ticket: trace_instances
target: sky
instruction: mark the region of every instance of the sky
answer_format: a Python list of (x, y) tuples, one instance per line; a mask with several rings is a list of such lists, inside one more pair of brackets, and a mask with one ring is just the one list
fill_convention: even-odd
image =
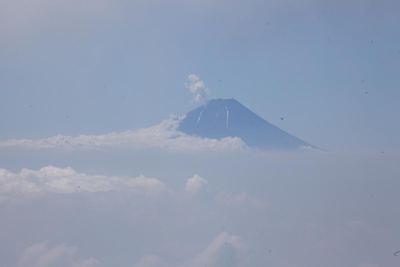
[(395, 150), (399, 148), (400, 127), (396, 122), (399, 94), (400, 35), (398, 26), (398, 1), (324, 1), (320, 0), (282, 1), (209, 1), (126, 1), (88, 0), (83, 5), (80, 1), (56, 2), (47, 0), (25, 1), (1, 0), (0, 46), (0, 104), (1, 139), (17, 138), (37, 138), (59, 134), (96, 134), (147, 127), (158, 123), (172, 114), (182, 115), (196, 106), (185, 88), (186, 77), (192, 73), (201, 78), (209, 89), (211, 98), (228, 97), (235, 98), (269, 121), (309, 142), (331, 150)]
[[(398, 189), (400, 185), (399, 153), (400, 75), (400, 2), (393, 0), (296, 0), (168, 0), (88, 0), (84, 1), (38, 0), (0, 0), (0, 267), (266, 267), (399, 267), (400, 241), (397, 233), (400, 222)], [(187, 135), (176, 130), (182, 115), (213, 98), (234, 98), (271, 123), (321, 149), (302, 149), (294, 151), (265, 151), (249, 148), (239, 137), (228, 137), (217, 140)]]

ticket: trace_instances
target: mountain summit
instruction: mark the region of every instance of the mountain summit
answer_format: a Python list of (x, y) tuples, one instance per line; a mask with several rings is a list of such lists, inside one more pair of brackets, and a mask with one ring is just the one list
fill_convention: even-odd
[(209, 101), (205, 104), (189, 112), (180, 123), (178, 130), (187, 134), (208, 138), (240, 137), (248, 146), (263, 149), (293, 149), (303, 147), (312, 147), (311, 145), (271, 124), (234, 99), (214, 99)]

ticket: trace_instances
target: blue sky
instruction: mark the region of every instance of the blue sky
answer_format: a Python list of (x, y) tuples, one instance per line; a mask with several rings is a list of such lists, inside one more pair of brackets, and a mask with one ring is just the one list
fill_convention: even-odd
[[(0, 0), (0, 266), (19, 267), (105, 267), (109, 266), (160, 267), (252, 267), (265, 266), (288, 267), (398, 267), (400, 213), (398, 208), (400, 128), (398, 121), (400, 93), (400, 2), (396, 0), (241, 0), (68, 0)], [(199, 90), (201, 98), (206, 87), (212, 98), (235, 98), (267, 120), (298, 137), (325, 150), (261, 151), (247, 147), (239, 138), (226, 137), (220, 140), (190, 136), (176, 131), (179, 121), (169, 114), (182, 115), (198, 105), (189, 91)]]
[[(398, 71), (400, 67), (400, 34), (398, 12), (400, 5), (395, 1), (257, 1), (89, 1), (85, 4), (75, 1), (56, 5), (47, 0), (40, 0), (26, 7), (19, 1), (3, 1), (1, 3), (4, 22), (0, 29), (0, 100), (1, 138), (26, 137), (40, 137), (62, 134), (99, 133), (144, 127), (157, 123), (171, 114), (183, 114), (194, 107), (184, 86), (187, 75), (193, 73), (202, 78), (211, 92), (211, 97), (234, 97), (268, 120), (310, 142), (331, 149), (377, 150), (399, 148), (400, 125), (395, 120), (400, 111), (397, 103), (400, 98)], [(280, 121), (281, 115), (287, 119)]]

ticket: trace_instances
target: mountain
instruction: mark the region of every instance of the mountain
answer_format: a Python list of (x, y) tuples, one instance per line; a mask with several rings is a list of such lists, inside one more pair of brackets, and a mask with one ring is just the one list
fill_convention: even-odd
[(304, 147), (312, 147), (311, 145), (271, 124), (234, 99), (214, 99), (209, 101), (205, 104), (189, 112), (180, 123), (178, 130), (187, 134), (208, 138), (240, 137), (248, 146), (263, 149), (292, 149)]

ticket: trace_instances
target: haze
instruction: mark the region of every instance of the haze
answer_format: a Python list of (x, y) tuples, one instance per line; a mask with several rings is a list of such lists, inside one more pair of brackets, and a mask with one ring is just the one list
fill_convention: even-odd
[[(0, 267), (109, 267), (321, 267), (398, 267), (399, 263), (400, 187), (399, 149), (400, 51), (400, 4), (393, 0), (341, 1), (306, 0), (160, 1), (90, 0), (86, 1), (16, 0), (0, 0)], [(270, 123), (304, 142), (305, 146), (288, 149), (267, 149), (250, 145), (252, 136), (263, 135), (249, 124), (238, 123), (234, 131), (228, 131), (229, 121), (242, 122), (241, 112), (224, 113), (226, 117), (215, 119), (222, 107), (209, 111), (202, 122), (206, 134), (217, 132), (218, 136), (208, 138), (191, 129), (197, 126), (203, 106), (216, 98), (235, 99)], [(180, 124), (187, 113), (200, 107), (187, 132), (181, 132)], [(252, 133), (247, 141), (235, 136), (225, 136), (227, 132)], [(215, 127), (214, 122), (222, 122), (222, 128)]]

